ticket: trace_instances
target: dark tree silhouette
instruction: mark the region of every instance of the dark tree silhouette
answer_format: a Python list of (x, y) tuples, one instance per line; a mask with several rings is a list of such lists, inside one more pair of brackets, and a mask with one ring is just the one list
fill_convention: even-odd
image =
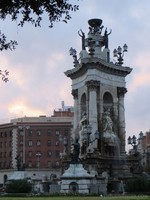
[[(8, 15), (10, 17), (12, 21), (17, 21), (19, 26), (23, 27), (26, 22), (28, 23), (32, 23), (35, 27), (40, 27), (43, 16), (43, 15), (47, 15), (47, 16), (49, 20), (49, 27), (52, 28), (55, 22), (62, 21), (66, 23), (67, 23), (67, 21), (71, 19), (71, 15), (70, 12), (76, 11), (79, 9), (79, 5), (74, 5), (70, 3), (69, 4), (69, 0), (0, 0), (0, 18), (1, 20), (5, 20)], [(18, 42), (14, 41), (7, 42), (6, 37), (0, 30), (0, 51), (5, 50), (9, 50), (7, 49), (13, 50), (17, 44), (17, 43)], [(8, 78), (4, 79), (5, 74), (6, 73), (1, 71), (0, 77), (3, 77), (4, 81), (8, 82)], [(2, 73), (3, 76), (1, 76)]]
[(10, 15), (12, 20), (18, 20), (19, 18), (19, 25), (23, 26), (25, 22), (30, 22), (34, 24), (36, 26), (40, 26), (40, 23), (42, 19), (43, 14), (46, 13), (48, 16), (50, 24), (50, 27), (53, 27), (53, 23), (62, 19), (66, 22), (71, 19), (70, 11), (77, 11), (79, 8), (79, 6), (68, 3), (69, 0), (1, 0), (0, 3), (0, 19), (6, 19), (7, 15)]

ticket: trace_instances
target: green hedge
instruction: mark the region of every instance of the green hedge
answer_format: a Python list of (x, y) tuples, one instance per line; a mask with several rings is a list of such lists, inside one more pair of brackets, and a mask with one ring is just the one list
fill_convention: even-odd
[(31, 192), (32, 188), (31, 182), (30, 184), (27, 180), (15, 180), (13, 181), (12, 181), (6, 185), (6, 192), (9, 193), (27, 193)]
[(139, 177), (139, 178), (132, 180), (128, 181), (126, 185), (126, 192), (136, 193), (139, 192), (137, 193), (142, 192), (140, 193), (150, 192), (150, 180), (144, 177)]

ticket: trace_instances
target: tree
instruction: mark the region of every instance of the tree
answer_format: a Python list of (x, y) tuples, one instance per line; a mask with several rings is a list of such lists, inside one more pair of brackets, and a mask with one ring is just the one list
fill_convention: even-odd
[[(62, 19), (63, 22), (67, 23), (67, 21), (71, 19), (71, 17), (70, 12), (79, 10), (79, 5), (74, 5), (70, 3), (67, 2), (70, 0), (0, 0), (0, 18), (1, 20), (5, 20), (8, 16), (10, 16), (12, 21), (17, 21), (19, 26), (23, 27), (26, 22), (31, 23), (36, 27), (40, 27), (43, 15), (45, 14), (48, 16), (49, 22), (49, 27), (52, 28), (54, 24), (54, 22), (58, 22)], [(0, 30), (0, 51), (5, 50), (9, 50), (7, 49), (13, 50), (17, 44), (17, 43), (18, 42), (14, 41), (7, 42), (6, 37)], [(3, 81), (7, 82), (8, 80), (5, 73), (1, 71), (1, 77), (3, 77)]]

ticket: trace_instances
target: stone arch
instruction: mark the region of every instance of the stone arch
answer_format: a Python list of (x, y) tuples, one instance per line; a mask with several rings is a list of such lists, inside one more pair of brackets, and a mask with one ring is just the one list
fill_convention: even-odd
[(113, 97), (111, 93), (107, 91), (107, 93), (106, 91), (103, 95), (103, 104), (104, 108), (110, 108), (108, 109), (112, 108), (113, 104)]
[[(119, 139), (116, 130), (116, 126), (114, 114), (114, 101), (113, 96), (110, 92), (106, 91), (103, 95), (103, 112), (102, 123), (103, 131), (102, 129), (103, 135), (103, 153), (110, 156), (114, 156), (119, 155)], [(108, 124), (109, 129), (104, 129), (107, 127), (106, 124)], [(106, 114), (107, 112), (107, 116), (106, 118)]]
[(74, 194), (79, 192), (79, 185), (75, 182), (71, 182), (69, 185), (69, 189), (70, 193), (73, 193)]
[(87, 113), (86, 108), (86, 99), (87, 101), (86, 94), (84, 92), (81, 97), (80, 103), (81, 107), (81, 116), (83, 113)]

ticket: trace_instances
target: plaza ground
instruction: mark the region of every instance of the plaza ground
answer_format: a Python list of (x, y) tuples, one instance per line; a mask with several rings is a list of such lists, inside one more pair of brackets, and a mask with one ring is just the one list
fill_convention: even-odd
[(60, 196), (44, 197), (37, 197), (39, 196), (33, 197), (5, 197), (1, 197), (1, 199), (6, 200), (17, 200), (15, 199), (20, 200), (38, 200), (36, 199), (41, 200), (150, 200), (150, 196), (143, 196), (139, 195), (141, 196), (111, 196), (107, 197), (93, 196)]

